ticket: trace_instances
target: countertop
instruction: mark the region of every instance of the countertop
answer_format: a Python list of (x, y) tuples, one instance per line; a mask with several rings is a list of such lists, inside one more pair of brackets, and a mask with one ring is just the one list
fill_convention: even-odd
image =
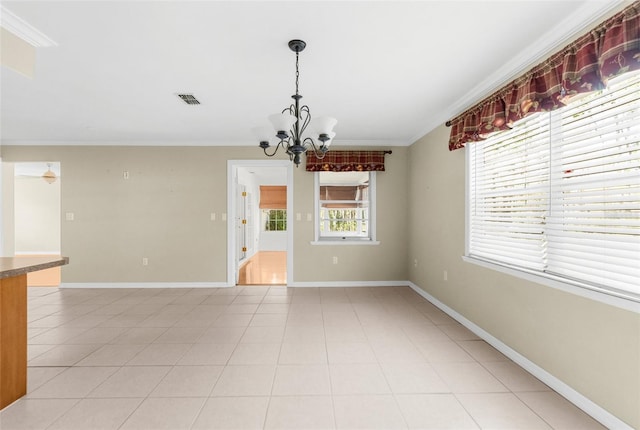
[(9, 257), (0, 257), (0, 279), (22, 275), (27, 273), (65, 265), (69, 263), (69, 257), (21, 257), (17, 258)]

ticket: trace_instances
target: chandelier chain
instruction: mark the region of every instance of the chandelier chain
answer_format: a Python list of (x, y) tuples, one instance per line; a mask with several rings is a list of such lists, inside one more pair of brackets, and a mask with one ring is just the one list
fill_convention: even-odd
[(299, 93), (299, 52), (296, 52), (296, 95), (300, 94)]

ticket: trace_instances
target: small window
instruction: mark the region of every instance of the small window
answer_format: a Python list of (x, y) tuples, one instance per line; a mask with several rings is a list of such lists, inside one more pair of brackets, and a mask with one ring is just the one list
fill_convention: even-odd
[(373, 240), (374, 236), (373, 218), (374, 184), (375, 172), (318, 172), (316, 177), (317, 205), (317, 240)]
[(262, 217), (263, 221), (264, 231), (286, 231), (287, 227), (287, 211), (283, 209), (270, 209), (268, 210), (262, 210)]

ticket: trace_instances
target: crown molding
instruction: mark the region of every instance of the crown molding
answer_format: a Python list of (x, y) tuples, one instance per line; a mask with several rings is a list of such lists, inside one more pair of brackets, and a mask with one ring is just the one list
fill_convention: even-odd
[(422, 137), (447, 121), (459, 115), (486, 97), (490, 95), (554, 53), (561, 49), (606, 19), (633, 3), (633, 0), (618, 0), (606, 1), (592, 0), (586, 2), (572, 14), (566, 16), (561, 20), (550, 30), (527, 46), (523, 47), (520, 54), (514, 57), (481, 82), (477, 86), (456, 102), (442, 110), (440, 115), (435, 116), (425, 123), (418, 134), (411, 139), (411, 143), (415, 143)]
[[(134, 140), (121, 141), (107, 140), (18, 140), (6, 139), (0, 141), (0, 146), (175, 146), (179, 147), (188, 146), (197, 146), (202, 147), (207, 146), (216, 147), (220, 146), (229, 147), (257, 147), (254, 141), (240, 140), (226, 140), (222, 141), (214, 140), (144, 140), (140, 141)], [(409, 146), (413, 141), (403, 140), (368, 140), (335, 140), (331, 148), (338, 149), (341, 147), (354, 146), (361, 147), (394, 147)]]
[(57, 46), (57, 43), (43, 33), (3, 6), (0, 6), (0, 25), (8, 31), (35, 47), (46, 47)]

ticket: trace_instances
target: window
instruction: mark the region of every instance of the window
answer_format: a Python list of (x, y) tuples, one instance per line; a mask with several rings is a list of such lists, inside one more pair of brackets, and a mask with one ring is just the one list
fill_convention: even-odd
[(374, 214), (375, 188), (375, 172), (316, 172), (316, 217), (317, 221), (316, 228), (316, 236), (317, 240), (334, 241), (368, 241), (375, 240)]
[(640, 158), (640, 74), (611, 85), (608, 89), (588, 96), (556, 111), (536, 114), (523, 120), (512, 129), (495, 135), (484, 141), (468, 145), (468, 232), (467, 255), (476, 258), (625, 297), (640, 298)]
[(270, 209), (268, 210), (262, 210), (262, 218), (264, 227), (263, 231), (286, 231), (287, 228), (286, 223), (286, 219), (287, 211), (283, 209)]

